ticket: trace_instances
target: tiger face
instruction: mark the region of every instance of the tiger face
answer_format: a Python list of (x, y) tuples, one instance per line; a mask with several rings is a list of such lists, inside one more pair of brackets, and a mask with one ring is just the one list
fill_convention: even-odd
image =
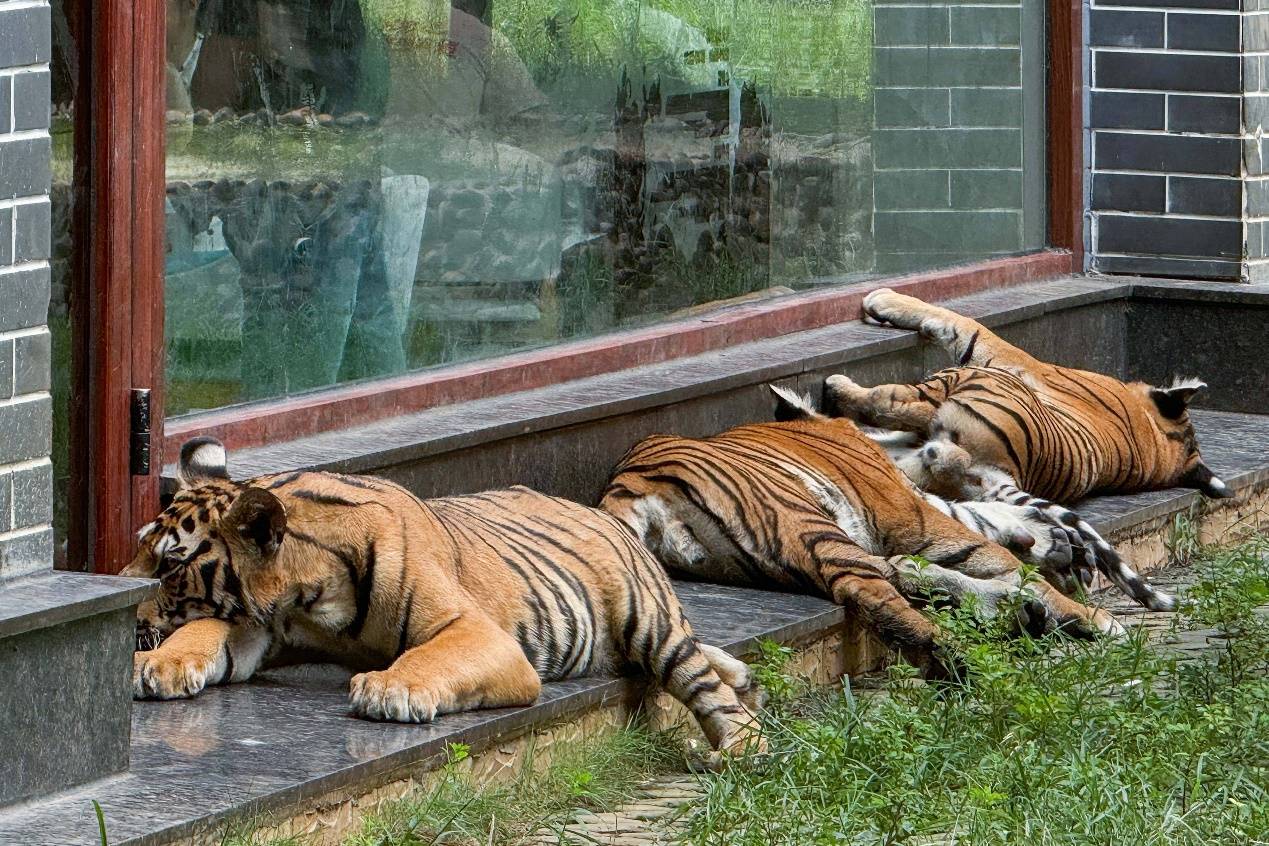
[(267, 491), (230, 482), (225, 466), (223, 447), (218, 443), (195, 439), (183, 447), (178, 490), (171, 504), (151, 523), (139, 530), (139, 550), (121, 575), (157, 579), (160, 583), (157, 592), (139, 606), (136, 634), (137, 650), (153, 649), (180, 626), (197, 619), (214, 618), (232, 622), (261, 617), (259, 594), (268, 595), (267, 572), (285, 531), (285, 511), (279, 500)]
[(1211, 498), (1224, 498), (1231, 495), (1224, 483), (1208, 468), (1201, 458), (1197, 436), (1188, 413), (1189, 405), (1194, 396), (1207, 385), (1197, 380), (1178, 380), (1165, 389), (1138, 382), (1130, 386), (1142, 399), (1143, 406), (1161, 437), (1156, 438), (1157, 470), (1157, 484), (1161, 487), (1175, 486), (1196, 489)]

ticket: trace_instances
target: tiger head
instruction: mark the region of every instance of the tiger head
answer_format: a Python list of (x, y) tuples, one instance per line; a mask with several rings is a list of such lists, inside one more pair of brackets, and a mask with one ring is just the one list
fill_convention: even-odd
[(1226, 498), (1233, 495), (1222, 480), (1215, 476), (1201, 458), (1196, 434), (1188, 412), (1190, 403), (1195, 395), (1207, 385), (1197, 379), (1177, 379), (1170, 387), (1162, 388), (1143, 383), (1133, 383), (1128, 387), (1141, 398), (1141, 404), (1157, 430), (1157, 435), (1151, 438), (1157, 448), (1156, 481), (1160, 487), (1172, 486), (1196, 489), (1206, 496), (1213, 498)]
[(185, 622), (210, 617), (231, 621), (252, 618), (262, 620), (271, 594), (278, 591), (268, 566), (275, 557), (286, 530), (286, 511), (280, 500), (267, 490), (229, 480), (225, 448), (213, 438), (199, 437), (182, 446), (178, 474), (178, 489), (170, 505), (152, 522), (139, 531), (139, 550), (122, 575), (159, 579), (158, 592), (139, 606), (136, 635), (138, 650), (153, 649)]

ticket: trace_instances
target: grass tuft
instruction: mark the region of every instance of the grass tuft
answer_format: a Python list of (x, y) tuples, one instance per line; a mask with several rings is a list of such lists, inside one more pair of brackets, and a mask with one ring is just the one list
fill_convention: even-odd
[[(973, 682), (953, 690), (917, 684), (892, 685), (888, 693), (874, 697), (820, 691), (790, 702), (777, 696), (768, 720), (773, 763), (758, 773), (736, 768), (717, 779), (689, 821), (686, 843), (702, 846), (941, 843), (975, 846), (991, 844), (1154, 844), (1269, 843), (1269, 621), (1262, 608), (1269, 600), (1269, 539), (1259, 536), (1224, 550), (1185, 544), (1200, 576), (1162, 649), (1138, 632), (1122, 640), (1078, 643), (1010, 639), (963, 612), (938, 612), (939, 621), (965, 658)], [(1219, 644), (1199, 660), (1167, 643), (1203, 643)]]

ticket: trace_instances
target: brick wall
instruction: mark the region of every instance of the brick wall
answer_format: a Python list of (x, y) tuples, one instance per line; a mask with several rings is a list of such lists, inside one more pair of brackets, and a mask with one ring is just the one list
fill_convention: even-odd
[(953, 263), (1040, 246), (1043, 238), (1042, 187), (1043, 157), (1043, 11), (1035, 0), (934, 0), (877, 0), (874, 10), (875, 80), (874, 188), (877, 271), (890, 272)]
[[(1240, 0), (1092, 0), (1088, 20), (1092, 71), (1089, 114), (1092, 152), (1091, 205), (1092, 269), (1100, 271), (1215, 279), (1251, 279), (1265, 266), (1264, 216), (1268, 214), (1259, 132), (1264, 114), (1263, 54), (1267, 47), (1266, 13), (1240, 7)], [(1244, 5), (1262, 3), (1266, 0), (1244, 0)]]
[(0, 0), (0, 580), (52, 566), (51, 504), (52, 500), (50, 364), (51, 344), (46, 322), (49, 298), (50, 176), (49, 103), (50, 11), (47, 3), (24, 0)]

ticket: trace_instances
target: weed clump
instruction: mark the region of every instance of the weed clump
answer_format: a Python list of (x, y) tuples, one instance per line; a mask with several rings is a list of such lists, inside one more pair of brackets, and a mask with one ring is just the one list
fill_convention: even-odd
[[(687, 843), (702, 846), (805, 846), (809, 844), (1092, 844), (1269, 844), (1269, 613), (1269, 538), (1256, 536), (1230, 549), (1201, 547), (1193, 540), (1185, 551), (1199, 577), (1163, 644), (1149, 644), (1141, 631), (1117, 641), (1071, 642), (1010, 637), (1004, 626), (985, 625), (968, 609), (934, 612), (954, 649), (961, 655), (972, 681), (959, 688), (893, 683), (884, 694), (811, 691), (798, 698), (776, 697), (767, 720), (772, 762), (759, 773), (736, 768), (712, 782), (707, 796), (688, 821)], [(911, 681), (911, 668), (895, 667), (894, 681)], [(1205, 643), (1201, 658), (1175, 645)], [(767, 666), (767, 679), (780, 669)]]

